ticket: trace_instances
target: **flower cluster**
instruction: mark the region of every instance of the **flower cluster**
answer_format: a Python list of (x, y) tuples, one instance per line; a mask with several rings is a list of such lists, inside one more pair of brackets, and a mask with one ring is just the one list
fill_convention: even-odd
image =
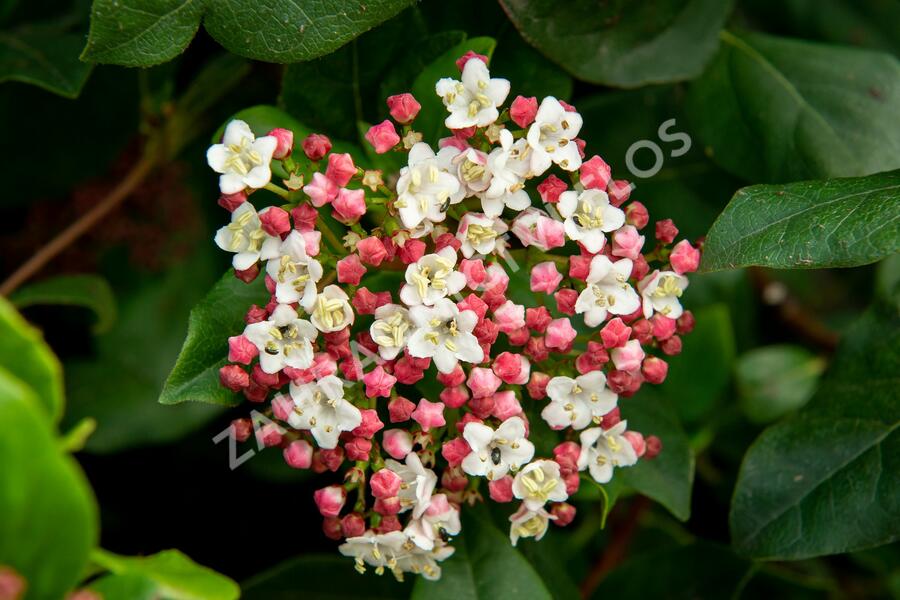
[[(616, 471), (658, 454), (661, 440), (629, 429), (617, 406), (645, 383), (661, 384), (668, 372), (664, 356), (681, 352), (681, 336), (693, 328), (693, 316), (680, 305), (688, 274), (698, 267), (700, 250), (686, 241), (671, 245), (678, 232), (670, 219), (655, 223), (655, 243), (646, 244), (647, 209), (630, 198), (631, 185), (611, 178), (610, 167), (597, 155), (586, 158), (581, 115), (563, 100), (517, 97), (504, 109), (511, 83), (490, 75), (486, 57), (469, 53), (458, 61), (460, 77), (438, 80), (434, 90), (446, 109), (447, 136), (433, 149), (413, 127), (421, 106), (410, 93), (387, 98), (391, 118), (370, 128), (365, 137), (377, 153), (403, 153), (406, 165), (395, 175), (360, 168), (352, 154), (335, 152), (325, 135), (309, 135), (295, 153), (292, 131), (277, 129), (258, 139), (245, 122), (233, 121), (208, 153), (209, 165), (220, 174), (221, 203), (232, 219), (214, 238), (220, 248), (232, 253), (236, 276), (248, 283), (264, 271), (269, 304), (249, 307), (245, 329), (229, 339), (229, 364), (220, 370), (221, 384), (257, 403), (270, 401), (272, 422), (255, 433), (262, 444), (280, 447), (289, 466), (344, 473), (342, 480), (314, 494), (328, 537), (344, 540), (339, 551), (355, 560), (357, 568), (440, 577), (440, 562), (453, 553), (451, 538), (460, 532), (460, 506), (481, 500), (483, 489), (494, 502), (519, 504), (510, 517), (510, 542), (543, 536), (551, 522), (562, 527), (574, 520), (575, 508), (566, 502), (585, 478), (608, 483)], [(529, 434), (535, 418), (559, 433), (558, 445), (538, 449)], [(247, 198), (261, 188), (276, 193), (285, 203), (258, 209)], [(253, 431), (248, 419), (231, 424), (238, 439), (247, 440)], [(273, 170), (281, 173), (285, 187), (272, 182)]]

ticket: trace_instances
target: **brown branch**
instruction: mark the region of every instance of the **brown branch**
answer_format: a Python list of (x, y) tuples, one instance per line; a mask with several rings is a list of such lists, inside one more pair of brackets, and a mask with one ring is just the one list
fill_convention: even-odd
[(581, 597), (586, 599), (590, 597), (606, 576), (624, 560), (633, 537), (636, 531), (641, 518), (651, 505), (650, 501), (645, 496), (637, 496), (631, 504), (627, 516), (615, 529), (611, 541), (599, 558), (594, 564), (582, 583), (581, 588)]

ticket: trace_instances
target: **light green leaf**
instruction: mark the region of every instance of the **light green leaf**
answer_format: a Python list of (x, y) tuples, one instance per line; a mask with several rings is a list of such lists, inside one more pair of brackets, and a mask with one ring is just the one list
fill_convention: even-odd
[(733, 544), (739, 553), (765, 560), (794, 559), (859, 550), (900, 539), (900, 480), (895, 475), (900, 469), (900, 405), (897, 401), (897, 391), (900, 387), (900, 316), (895, 305), (875, 306), (848, 332), (825, 379), (813, 399), (797, 416), (766, 429), (747, 452), (738, 477), (731, 508), (730, 523)]
[(877, 261), (900, 250), (900, 170), (865, 177), (802, 182), (780, 185), (756, 185), (739, 190), (714, 224), (705, 243), (701, 268), (709, 271), (755, 265), (777, 268), (813, 268), (857, 266)]
[(84, 274), (82, 275), (65, 275), (32, 283), (16, 291), (10, 298), (14, 305), (20, 309), (35, 305), (66, 305), (84, 307), (93, 311), (97, 318), (93, 329), (94, 333), (103, 333), (109, 330), (116, 318), (116, 303), (113, 291), (106, 280), (96, 275)]
[(825, 365), (825, 361), (799, 346), (780, 345), (756, 348), (739, 357), (736, 366), (736, 381), (740, 397), (741, 408), (749, 420), (758, 423), (769, 423), (803, 406), (812, 396)]
[(119, 575), (109, 574), (99, 578), (90, 584), (89, 589), (99, 594), (103, 600), (155, 600), (159, 598), (156, 585), (152, 580), (144, 576), (136, 574)]
[(82, 55), (82, 60), (128, 66), (150, 66), (171, 60), (183, 52), (199, 28), (201, 19), (210, 35), (231, 52), (245, 57), (272, 62), (286, 63), (310, 60), (333, 51), (379, 23), (392, 17), (411, 4), (411, 0), (371, 0), (363, 4), (346, 0), (325, 0), (314, 2), (310, 0), (217, 0), (213, 3), (202, 0), (94, 0), (88, 42)]
[(77, 55), (83, 43), (83, 35), (79, 33), (64, 33), (55, 28), (32, 26), (12, 31), (0, 32), (0, 81), (17, 81), (35, 85), (53, 93), (69, 98), (76, 98), (90, 75), (92, 66), (78, 60)]
[(64, 405), (62, 370), (58, 360), (44, 341), (39, 331), (31, 326), (21, 317), (7, 300), (0, 298), (0, 368), (5, 368), (33, 389), (38, 401), (52, 422), (57, 423), (62, 416)]
[(834, 177), (863, 176), (900, 167), (900, 128), (892, 125), (900, 108), (900, 62), (888, 54), (761, 35), (722, 32), (723, 47), (703, 76), (692, 84), (686, 106), (689, 118), (711, 157), (725, 169), (749, 181), (767, 183)]
[(28, 585), (25, 600), (39, 600), (62, 597), (75, 587), (88, 563), (88, 555), (98, 536), (97, 511), (89, 485), (74, 460), (60, 450), (47, 417), (34, 392), (5, 369), (0, 368), (0, 465), (0, 565), (9, 566), (25, 578)]
[(119, 556), (99, 549), (90, 554), (93, 562), (119, 576), (141, 576), (153, 582), (159, 595), (174, 600), (232, 600), (240, 597), (240, 590), (236, 583), (228, 578), (194, 562), (189, 558), (177, 550), (168, 550), (146, 557), (131, 557)]
[(265, 305), (268, 299), (262, 275), (249, 285), (237, 279), (232, 272), (226, 272), (207, 295), (191, 312), (186, 339), (175, 365), (166, 382), (158, 402), (165, 404), (176, 404), (189, 401), (233, 406), (239, 402), (235, 394), (221, 385), (219, 381), (219, 369), (226, 364), (229, 337), (241, 334), (245, 326), (244, 317), (251, 304)]
[(579, 79), (594, 83), (623, 87), (636, 87), (652, 83), (663, 83), (690, 79), (699, 75), (718, 47), (718, 34), (733, 4), (728, 0), (668, 0), (650, 3), (598, 3), (585, 1), (561, 3), (550, 0), (501, 0), (501, 4), (526, 40)]

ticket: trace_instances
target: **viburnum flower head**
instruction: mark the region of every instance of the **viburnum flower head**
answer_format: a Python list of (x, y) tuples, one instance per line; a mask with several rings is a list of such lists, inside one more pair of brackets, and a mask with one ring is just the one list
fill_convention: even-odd
[(286, 304), (299, 303), (306, 310), (310, 310), (315, 302), (317, 294), (317, 284), (323, 274), (322, 266), (316, 259), (307, 255), (306, 248), (306, 243), (302, 234), (293, 230), (281, 244), (279, 250), (279, 256), (268, 261), (266, 269), (268, 275), (276, 281), (275, 297), (278, 302)]
[(327, 376), (316, 382), (290, 385), (290, 394), (294, 401), (295, 406), (289, 418), (289, 424), (295, 428), (309, 430), (320, 447), (330, 449), (336, 448), (340, 432), (351, 431), (362, 423), (361, 411), (344, 398), (344, 391), (342, 381), (334, 376)]
[(468, 60), (463, 68), (461, 81), (445, 78), (438, 81), (435, 88), (437, 95), (441, 97), (450, 114), (445, 120), (445, 125), (450, 129), (462, 129), (474, 126), (482, 127), (492, 124), (499, 116), (498, 107), (503, 104), (510, 90), (510, 83), (507, 79), (491, 78), (487, 65), (482, 60)]
[(495, 430), (488, 426), (480, 423), (467, 423), (463, 431), (463, 436), (473, 451), (463, 459), (462, 468), (465, 473), (474, 476), (485, 476), (489, 481), (501, 478), (511, 471), (515, 472), (530, 461), (534, 455), (534, 445), (527, 439), (524, 421), (519, 417), (510, 417)]
[(614, 231), (623, 226), (625, 222), (625, 215), (623, 211), (611, 205), (605, 191), (591, 189), (581, 192), (569, 191), (563, 192), (560, 196), (557, 207), (560, 213), (565, 219), (564, 225), (567, 236), (571, 239), (580, 242), (589, 253), (596, 254), (602, 250), (606, 242), (606, 233)]
[(450, 299), (442, 298), (435, 301), (432, 307), (422, 305), (410, 307), (409, 318), (417, 329), (409, 338), (408, 347), (411, 355), (418, 358), (433, 358), (436, 367), (442, 373), (452, 373), (459, 361), (478, 364), (484, 359), (483, 351), (472, 331), (477, 323), (478, 317), (472, 310), (460, 310)]
[(580, 294), (575, 306), (576, 313), (584, 315), (585, 324), (591, 327), (598, 327), (606, 318), (608, 313), (616, 315), (629, 315), (641, 307), (641, 301), (636, 291), (628, 282), (633, 264), (631, 260), (624, 258), (614, 262), (602, 254), (598, 254), (592, 259), (588, 276), (586, 280), (587, 286)]
[(575, 139), (579, 133), (583, 122), (580, 114), (566, 109), (555, 97), (545, 97), (540, 105), (534, 122), (530, 127), (527, 134), (528, 144), (536, 154), (547, 157), (566, 171), (575, 171), (580, 168), (582, 161)]
[(586, 428), (592, 421), (599, 424), (603, 416), (615, 408), (617, 403), (618, 396), (606, 387), (606, 377), (602, 371), (596, 370), (574, 378), (560, 376), (552, 378), (545, 389), (551, 401), (541, 412), (541, 416), (554, 430), (569, 427), (577, 430)]
[(305, 369), (313, 364), (313, 348), (311, 342), (315, 340), (318, 332), (309, 321), (299, 318), (297, 311), (287, 304), (278, 304), (267, 320), (247, 325), (243, 333), (244, 337), (257, 347), (259, 351), (260, 366), (265, 373), (276, 374), (286, 367)]
[(231, 213), (231, 223), (219, 229), (214, 239), (215, 243), (223, 250), (235, 253), (232, 264), (236, 271), (242, 271), (250, 268), (260, 260), (268, 260), (277, 256), (282, 242), (279, 238), (268, 235), (263, 229), (257, 211), (250, 202), (244, 202)]
[(453, 148), (445, 148), (440, 151), (441, 159), (437, 156), (428, 144), (421, 142), (414, 145), (409, 153), (408, 166), (401, 169), (397, 187), (398, 199), (394, 202), (404, 226), (411, 229), (417, 227), (426, 219), (432, 222), (439, 222), (445, 219), (447, 210), (451, 204), (457, 203), (462, 199), (460, 181), (448, 171), (450, 156), (456, 154)]
[(248, 188), (262, 188), (271, 180), (270, 164), (278, 143), (275, 136), (264, 136), (257, 139), (246, 122), (239, 120), (233, 120), (226, 126), (221, 144), (214, 144), (207, 150), (207, 160), (210, 167), (220, 175), (219, 181), (220, 191), (224, 194), (233, 194)]
[(581, 450), (578, 461), (579, 470), (587, 469), (594, 480), (601, 484), (610, 482), (615, 467), (627, 467), (636, 464), (638, 457), (632, 445), (624, 435), (627, 425), (627, 421), (621, 421), (606, 431), (600, 427), (588, 429), (580, 434)]

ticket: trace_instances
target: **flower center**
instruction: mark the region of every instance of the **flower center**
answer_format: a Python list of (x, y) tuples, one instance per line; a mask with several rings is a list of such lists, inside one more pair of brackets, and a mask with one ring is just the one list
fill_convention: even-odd
[(245, 137), (238, 144), (231, 144), (227, 146), (229, 154), (225, 162), (226, 169), (244, 176), (246, 176), (252, 168), (263, 163), (261, 155), (257, 152), (253, 150), (249, 139)]
[(319, 295), (316, 303), (315, 314), (320, 321), (328, 328), (337, 327), (345, 321), (344, 304), (340, 299), (329, 299), (323, 295)]

